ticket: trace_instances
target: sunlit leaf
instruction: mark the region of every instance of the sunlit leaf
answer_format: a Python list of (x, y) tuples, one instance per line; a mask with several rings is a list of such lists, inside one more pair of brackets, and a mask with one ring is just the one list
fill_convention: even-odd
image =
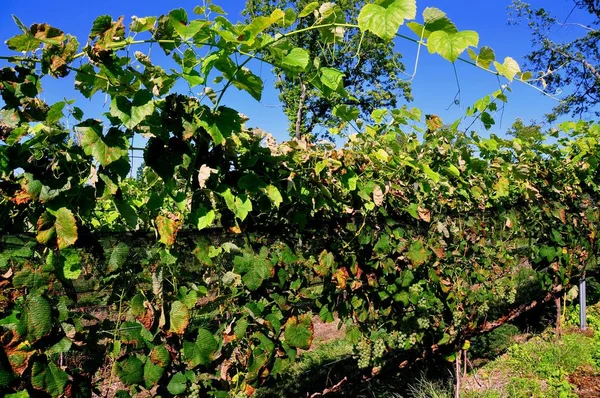
[(427, 42), (427, 46), (430, 53), (437, 53), (450, 62), (455, 62), (463, 51), (464, 52), (469, 46), (478, 46), (479, 37), (477, 33), (473, 31), (466, 30), (454, 33), (449, 33), (445, 31), (436, 31), (431, 33)]
[(397, 0), (390, 3), (386, 7), (376, 4), (368, 4), (363, 7), (358, 17), (358, 25), (362, 31), (370, 31), (379, 37), (384, 40), (391, 40), (396, 34), (399, 28), (404, 22), (405, 19), (414, 19), (416, 15), (416, 0)]

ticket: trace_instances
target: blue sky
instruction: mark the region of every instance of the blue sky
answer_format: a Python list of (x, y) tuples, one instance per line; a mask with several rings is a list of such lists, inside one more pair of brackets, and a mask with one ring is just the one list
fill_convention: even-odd
[[(109, 0), (89, 2), (85, 1), (63, 0), (59, 3), (37, 0), (2, 0), (0, 7), (0, 39), (3, 41), (19, 33), (10, 16), (14, 13), (26, 24), (46, 22), (76, 36), (83, 43), (96, 16), (108, 13), (115, 18), (124, 14), (127, 26), (133, 15), (140, 17), (167, 13), (170, 9), (182, 7), (190, 12), (201, 0), (194, 1), (184, 0), (173, 2), (150, 0)], [(437, 114), (446, 122), (451, 122), (463, 115), (467, 107), (478, 99), (498, 89), (500, 84), (495, 76), (460, 62), (456, 64), (461, 90), (461, 105), (452, 105), (457, 89), (452, 65), (436, 55), (431, 55), (423, 48), (413, 86), (414, 101), (409, 106), (419, 107), (427, 114)], [(507, 8), (511, 0), (418, 0), (418, 21), (422, 20), (420, 14), (425, 7), (437, 7), (446, 12), (460, 30), (468, 29), (477, 31), (480, 36), (480, 46), (490, 46), (495, 50), (497, 58), (502, 59), (510, 55), (522, 64), (522, 56), (530, 50), (530, 38), (526, 26), (509, 26)], [(251, 118), (249, 125), (261, 127), (281, 140), (287, 138), (286, 126), (287, 120), (278, 104), (277, 93), (272, 88), (273, 78), (267, 65), (260, 67), (255, 64), (253, 71), (262, 77), (265, 83), (265, 91), (261, 103), (257, 103), (248, 95), (232, 89), (225, 98), (225, 104), (242, 112)], [(518, 116), (526, 121), (539, 119), (555, 105), (555, 101), (522, 84), (514, 83), (500, 123), (500, 113), (496, 118), (497, 124), (490, 131), (501, 135)], [(98, 113), (109, 109), (102, 94), (96, 94), (92, 101), (78, 97), (72, 88), (73, 74), (64, 81), (46, 81), (44, 96), (49, 103), (65, 98), (77, 98), (77, 105), (84, 109), (89, 117), (98, 117)], [(415, 44), (399, 39), (395, 47), (403, 54), (408, 73), (413, 72), (417, 48)], [(530, 1), (535, 6), (543, 6), (559, 15), (567, 15), (572, 9), (572, 0), (553, 0), (549, 1)], [(229, 13), (228, 17), (233, 20), (241, 20), (242, 0), (213, 0)], [(565, 37), (579, 32), (573, 27), (564, 27)], [(4, 44), (0, 44), (0, 55), (11, 55)], [(400, 32), (409, 35), (413, 35), (404, 25)], [(476, 129), (483, 130), (482, 126), (475, 124)]]

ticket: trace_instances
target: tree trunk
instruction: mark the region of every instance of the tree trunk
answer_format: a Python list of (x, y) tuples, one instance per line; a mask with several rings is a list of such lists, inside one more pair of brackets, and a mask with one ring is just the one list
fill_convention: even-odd
[(301, 90), (301, 94), (299, 100), (297, 116), (295, 128), (295, 135), (296, 139), (301, 139), (301, 131), (303, 116), (303, 112), (305, 100), (306, 100), (307, 90), (306, 86), (300, 78)]

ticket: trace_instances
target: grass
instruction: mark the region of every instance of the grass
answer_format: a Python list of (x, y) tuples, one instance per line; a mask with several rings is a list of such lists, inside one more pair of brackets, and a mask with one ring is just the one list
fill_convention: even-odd
[[(583, 384), (578, 387), (570, 383), (574, 375), (583, 375), (579, 379), (598, 385), (600, 380), (600, 304), (589, 308), (588, 318), (591, 326), (589, 332), (582, 332), (571, 323), (561, 336), (556, 336), (553, 327), (523, 343), (512, 345), (506, 353), (478, 369), (466, 379), (465, 398), (483, 397), (488, 398), (528, 397), (551, 398), (558, 397), (562, 398), (577, 397), (576, 393), (579, 387), (581, 396), (597, 396), (593, 386)], [(591, 395), (586, 395), (585, 390), (592, 386)], [(573, 307), (572, 312), (577, 311)]]

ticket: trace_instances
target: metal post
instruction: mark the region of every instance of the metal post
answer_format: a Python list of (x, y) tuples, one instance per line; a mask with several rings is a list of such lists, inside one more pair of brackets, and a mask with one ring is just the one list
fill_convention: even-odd
[(580, 278), (579, 289), (579, 293), (580, 315), (580, 329), (585, 331), (586, 327), (586, 286), (585, 277)]

